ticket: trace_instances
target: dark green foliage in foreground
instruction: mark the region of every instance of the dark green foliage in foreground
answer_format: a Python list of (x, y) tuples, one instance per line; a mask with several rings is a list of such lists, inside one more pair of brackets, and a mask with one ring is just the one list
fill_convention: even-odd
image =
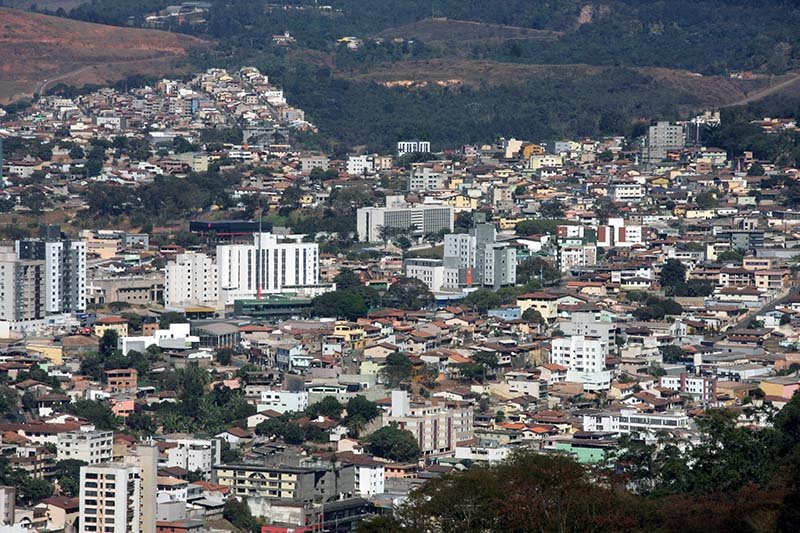
[(609, 461), (609, 469), (590, 470), (563, 456), (548, 456), (523, 451), (494, 467), (474, 467), (465, 472), (449, 474), (433, 479), (414, 491), (393, 517), (381, 517), (363, 523), (360, 532), (405, 530), (410, 533), (480, 532), (623, 531), (785, 532), (796, 531), (800, 521), (797, 505), (800, 497), (800, 396), (796, 396), (776, 417), (774, 429), (753, 430), (736, 426), (734, 415), (726, 412), (712, 412), (699, 423), (705, 440), (699, 445), (682, 449), (665, 437), (657, 448), (626, 438), (620, 457)]

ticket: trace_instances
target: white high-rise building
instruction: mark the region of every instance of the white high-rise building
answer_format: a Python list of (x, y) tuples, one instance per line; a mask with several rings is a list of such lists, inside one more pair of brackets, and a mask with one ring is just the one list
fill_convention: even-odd
[(83, 461), (90, 465), (111, 461), (113, 457), (113, 431), (72, 431), (58, 434), (57, 461), (78, 460)]
[(80, 470), (80, 518), (79, 533), (143, 533), (141, 527), (141, 498), (142, 484), (140, 468), (135, 465), (114, 462), (84, 466)]
[(214, 259), (205, 254), (190, 252), (176, 255), (176, 260), (168, 262), (165, 271), (165, 288), (164, 297), (166, 306), (175, 306), (183, 304), (216, 304), (219, 298), (219, 285), (217, 264)]
[(302, 242), (302, 235), (282, 237), (268, 233), (256, 233), (254, 237), (254, 245), (222, 245), (217, 247), (217, 262), (220, 303), (227, 305), (238, 299), (255, 298), (260, 290), (261, 294), (274, 294), (291, 291), (306, 292), (314, 292), (319, 290), (319, 255), (318, 244)]
[(57, 240), (18, 240), (15, 245), (17, 257), (22, 260), (45, 261), (45, 285), (46, 289), (45, 304), (45, 312), (50, 313), (70, 313), (86, 311), (86, 241)]
[(573, 335), (573, 336), (554, 338), (551, 344), (550, 362), (556, 364), (564, 366), (568, 369), (566, 381), (582, 383), (586, 391), (606, 390), (610, 388), (611, 374), (606, 369), (606, 358), (609, 352), (608, 338)]
[(429, 233), (436, 233), (443, 229), (453, 232), (454, 216), (454, 207), (439, 205), (409, 205), (404, 201), (402, 196), (386, 196), (386, 207), (365, 207), (357, 209), (357, 230), (360, 241), (373, 242), (378, 242), (382, 240), (381, 229), (385, 227), (397, 230), (408, 230), (408, 234), (414, 236), (423, 236)]
[(167, 264), (165, 275), (165, 305), (170, 306), (193, 305), (232, 305), (236, 299), (248, 299), (257, 297), (259, 290), (263, 294), (276, 294), (286, 292), (298, 292), (312, 296), (325, 291), (327, 287), (319, 285), (319, 244), (302, 242), (303, 235), (280, 236), (269, 233), (255, 233), (252, 244), (218, 245), (215, 258), (199, 253), (178, 254), (175, 261)]

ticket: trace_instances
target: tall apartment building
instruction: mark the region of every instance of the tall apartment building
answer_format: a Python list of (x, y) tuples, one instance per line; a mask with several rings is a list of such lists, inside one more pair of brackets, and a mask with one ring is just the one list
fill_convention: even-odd
[(244, 299), (256, 297), (259, 291), (264, 294), (272, 294), (290, 291), (312, 291), (319, 290), (319, 253), (318, 244), (302, 242), (302, 236), (282, 237), (268, 233), (255, 233), (252, 245), (221, 245), (217, 247), (217, 265), (220, 303), (227, 305), (233, 303), (235, 299)]
[(608, 339), (599, 337), (590, 337), (582, 335), (573, 335), (573, 336), (554, 338), (551, 344), (550, 362), (556, 364), (564, 366), (568, 369), (566, 381), (571, 382), (582, 383), (585, 390), (590, 391), (606, 390), (610, 389), (611, 373), (606, 368), (606, 358), (609, 352)]
[(494, 243), (486, 246), (484, 254), (483, 285), (492, 287), (496, 289), (503, 286), (514, 285), (516, 282), (516, 250), (504, 243)]
[(57, 447), (57, 460), (79, 460), (91, 465), (112, 461), (113, 455), (113, 431), (72, 431), (71, 432), (59, 433)]
[(80, 470), (80, 518), (79, 533), (144, 533), (141, 526), (142, 482), (140, 470), (136, 465), (115, 462), (83, 466)]
[(206, 254), (189, 252), (176, 255), (175, 261), (168, 262), (165, 269), (165, 288), (164, 297), (166, 306), (175, 306), (183, 304), (216, 304), (219, 298), (218, 271), (216, 261)]
[(6, 247), (0, 253), (0, 320), (18, 323), (22, 323), (44, 319), (46, 315), (45, 307), (46, 291), (46, 269), (44, 261), (28, 260), (20, 260), (11, 247)]
[(471, 406), (454, 403), (449, 404), (441, 403), (412, 404), (407, 391), (392, 391), (391, 402), (391, 410), (388, 416), (384, 415), (384, 424), (396, 423), (401, 429), (408, 430), (413, 434), (421, 451), (425, 455), (453, 454), (457, 443), (468, 440), (474, 437), (473, 423), (473, 410)]
[(686, 141), (684, 126), (680, 124), (674, 124), (664, 121), (660, 121), (649, 127), (648, 134), (646, 141), (645, 162), (650, 163), (657, 163), (665, 159), (669, 151), (683, 149), (685, 145)]
[(478, 224), (466, 234), (451, 234), (445, 235), (443, 261), (446, 267), (459, 268), (462, 272), (463, 286), (481, 285), (497, 288), (507, 285), (512, 285), (516, 283), (516, 251), (505, 243), (496, 243), (496, 227), (492, 224)]
[(45, 309), (46, 313), (70, 313), (86, 311), (86, 241), (74, 241), (57, 239), (52, 235), (56, 231), (48, 233), (45, 237), (35, 240), (22, 240), (16, 242), (16, 250), (18, 258), (24, 260), (45, 261), (45, 278), (46, 288)]
[(434, 205), (410, 205), (406, 203), (402, 196), (386, 196), (386, 207), (369, 207), (359, 208), (357, 212), (357, 228), (359, 240), (363, 242), (377, 242), (382, 240), (381, 229), (385, 227), (400, 230), (408, 230), (412, 236), (423, 236), (429, 233), (436, 233), (444, 229), (452, 231), (454, 222), (454, 208), (450, 206)]

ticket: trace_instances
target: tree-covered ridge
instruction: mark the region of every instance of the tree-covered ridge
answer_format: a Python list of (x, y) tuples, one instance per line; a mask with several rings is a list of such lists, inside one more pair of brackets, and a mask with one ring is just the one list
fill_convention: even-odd
[[(688, 69), (705, 73), (721, 73), (731, 70), (762, 69), (771, 72), (785, 72), (797, 66), (800, 34), (796, 31), (800, 18), (796, 2), (785, 0), (721, 0), (694, 2), (686, 0), (652, 1), (614, 0), (598, 3), (574, 0), (539, 2), (516, 0), (502, 3), (452, 0), (340, 0), (325, 4), (332, 9), (321, 8), (312, 1), (289, 1), (274, 5), (238, 0), (213, 0), (206, 25), (172, 28), (258, 48), (269, 46), (272, 35), (288, 30), (297, 38), (299, 46), (331, 51), (336, 45), (335, 40), (349, 34), (365, 39), (386, 29), (433, 17), (439, 17), (564, 32), (561, 38), (546, 42), (536, 39), (503, 39), (502, 32), (495, 40), (469, 48), (473, 57), (537, 63), (569, 63), (649, 65)], [(94, 0), (70, 10), (68, 15), (82, 20), (120, 25), (142, 23), (145, 14), (167, 6), (165, 1)]]

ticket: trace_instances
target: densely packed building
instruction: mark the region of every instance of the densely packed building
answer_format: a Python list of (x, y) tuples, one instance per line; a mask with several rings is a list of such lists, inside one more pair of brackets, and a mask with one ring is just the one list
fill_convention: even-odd
[[(800, 301), (796, 278), (799, 212), (786, 199), (798, 169), (703, 145), (702, 126), (721, 121), (713, 111), (681, 123), (655, 122), (641, 139), (500, 140), (431, 154), (429, 141), (400, 140), (394, 154), (328, 154), (304, 148), (294, 135), (316, 129), (260, 71), (248, 67), (233, 73), (215, 68), (184, 81), (168, 80), (130, 90), (102, 89), (68, 98), (47, 96), (0, 124), (4, 145), (2, 216), (59, 220), (6, 239), (0, 252), (0, 375), (3, 379), (0, 442), (10, 472), (0, 490), (1, 527), (42, 531), (212, 531), (236, 501), (273, 530), (348, 530), (365, 517), (387, 511), (427, 480), (477, 464), (497, 464), (518, 450), (563, 455), (596, 467), (616, 456), (627, 437), (651, 444), (666, 432), (690, 445), (702, 438), (697, 422), (709, 409), (730, 407), (741, 426), (765, 427), (770, 420), (743, 406), (780, 411), (799, 388)], [(179, 220), (137, 220), (125, 208), (137, 194), (173, 179), (190, 189), (204, 176), (216, 184), (215, 196)], [(97, 191), (133, 191), (93, 219)], [(758, 121), (766, 135), (781, 121)]]

